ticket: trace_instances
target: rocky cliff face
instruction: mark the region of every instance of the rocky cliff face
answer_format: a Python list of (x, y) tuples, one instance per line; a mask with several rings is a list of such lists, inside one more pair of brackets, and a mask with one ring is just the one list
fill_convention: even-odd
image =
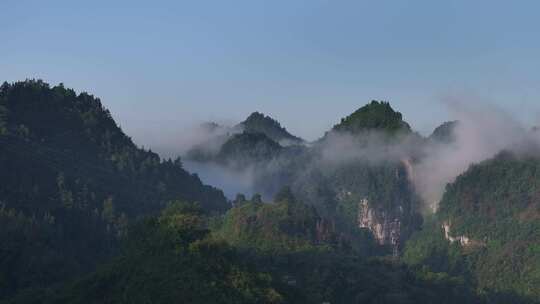
[(366, 198), (360, 201), (358, 208), (358, 226), (361, 228), (366, 228), (371, 231), (378, 244), (391, 246), (394, 255), (397, 255), (399, 251), (401, 243), (401, 235), (402, 233), (400, 217), (392, 215), (389, 211), (375, 209), (371, 207), (369, 202)]
[(402, 160), (401, 165), (395, 169), (392, 179), (391, 195), (383, 197), (383, 200), (378, 201), (371, 198), (371, 201), (366, 197), (359, 201), (357, 207), (357, 223), (358, 227), (370, 230), (378, 244), (392, 248), (394, 255), (398, 255), (400, 250), (406, 240), (420, 225), (422, 220), (419, 211), (419, 202), (411, 185), (414, 174), (412, 165), (409, 160)]
[(460, 245), (465, 246), (463, 245), (468, 245), (471, 241), (468, 237), (463, 235), (461, 236), (454, 236), (456, 237), (451, 236), (451, 231), (450, 233), (451, 228), (450, 224), (448, 222), (444, 222), (442, 226), (443, 230), (444, 230), (445, 238), (451, 242), (451, 243), (458, 242)]

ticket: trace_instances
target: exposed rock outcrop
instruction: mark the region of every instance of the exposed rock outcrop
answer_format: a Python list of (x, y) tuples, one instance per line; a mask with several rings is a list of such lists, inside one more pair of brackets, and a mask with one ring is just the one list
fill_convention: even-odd
[(399, 218), (391, 215), (386, 211), (373, 209), (366, 198), (360, 201), (358, 208), (358, 226), (361, 228), (366, 228), (371, 231), (378, 244), (383, 245), (387, 245), (392, 246), (393, 254), (397, 255), (399, 251), (401, 242), (401, 222)]
[(461, 236), (457, 236), (455, 237), (451, 236), (450, 231), (451, 227), (449, 222), (444, 222), (442, 226), (443, 230), (444, 230), (445, 238), (451, 242), (451, 243), (458, 242), (459, 244), (463, 246), (467, 245), (471, 243), (471, 241), (468, 237), (463, 235)]

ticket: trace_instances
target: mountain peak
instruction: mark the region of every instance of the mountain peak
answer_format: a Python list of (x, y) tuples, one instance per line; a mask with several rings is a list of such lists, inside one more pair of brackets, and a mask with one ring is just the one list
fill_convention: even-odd
[(262, 119), (269, 119), (277, 123), (277, 121), (276, 121), (269, 116), (267, 116), (260, 112), (256, 111), (254, 112), (253, 112), (247, 117), (246, 121)]
[(262, 133), (274, 141), (285, 145), (294, 144), (299, 144), (303, 142), (302, 139), (291, 134), (276, 120), (271, 117), (257, 111), (252, 113), (247, 117), (245, 121), (241, 122), (240, 125), (245, 133)]
[(455, 136), (454, 132), (457, 125), (458, 125), (459, 121), (447, 121), (442, 124), (436, 128), (435, 128), (433, 132), (429, 137), (431, 139), (438, 142), (446, 143), (450, 143), (455, 141)]
[(347, 131), (353, 133), (369, 130), (379, 130), (394, 133), (400, 131), (410, 132), (411, 129), (408, 123), (402, 120), (402, 114), (394, 110), (393, 109), (388, 102), (372, 100), (370, 103), (360, 108), (348, 116), (341, 119), (341, 122), (333, 127), (333, 130), (338, 131)]

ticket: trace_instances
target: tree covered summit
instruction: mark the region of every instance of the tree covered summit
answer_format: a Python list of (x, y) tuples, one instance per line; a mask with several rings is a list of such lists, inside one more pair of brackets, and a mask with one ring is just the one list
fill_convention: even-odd
[(259, 112), (253, 112), (242, 122), (240, 124), (244, 132), (251, 133), (262, 133), (274, 141), (278, 143), (289, 144), (298, 144), (304, 141), (302, 139), (291, 134), (276, 120)]
[(358, 132), (377, 130), (391, 133), (402, 132), (410, 132), (411, 130), (409, 124), (403, 121), (401, 113), (394, 110), (388, 102), (372, 100), (372, 102), (362, 107), (346, 117), (341, 119), (340, 123), (334, 126), (332, 130), (339, 131), (344, 131), (352, 133), (360, 133)]

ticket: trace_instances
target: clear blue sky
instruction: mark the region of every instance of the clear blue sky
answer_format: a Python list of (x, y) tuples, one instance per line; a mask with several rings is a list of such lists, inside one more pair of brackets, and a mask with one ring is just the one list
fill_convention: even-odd
[(383, 99), (391, 102), (417, 130), (426, 133), (440, 122), (449, 118), (439, 100), (449, 95), (481, 98), (513, 110), (522, 119), (531, 123), (539, 117), (540, 97), (540, 1), (349, 1), (330, 0), (206, 1), (44, 1), (3, 0), (0, 6), (0, 80), (12, 81), (39, 77), (52, 84), (62, 82), (67, 86), (99, 96), (125, 130), (139, 142), (147, 145), (162, 132), (180, 131), (186, 125), (205, 120), (240, 120), (257, 109), (278, 119), (292, 132), (309, 139), (315, 139), (341, 118), (372, 99)]

